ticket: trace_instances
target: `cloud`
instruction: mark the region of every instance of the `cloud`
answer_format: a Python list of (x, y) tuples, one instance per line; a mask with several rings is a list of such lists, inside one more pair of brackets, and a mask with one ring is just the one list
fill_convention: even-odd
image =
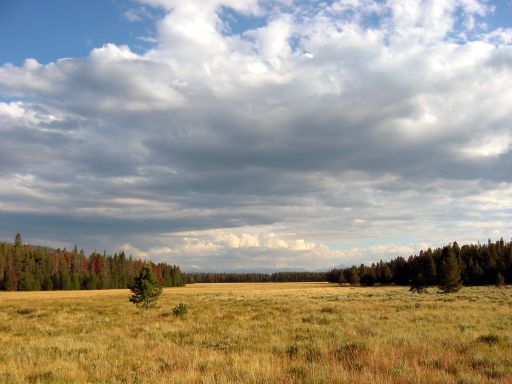
[[(0, 132), (3, 141), (0, 156), (0, 222), (10, 223), (0, 234), (5, 239), (17, 232), (49, 242), (76, 242), (87, 248), (123, 249), (138, 255), (208, 269), (315, 268), (392, 257), (418, 249), (417, 245), (505, 236), (512, 228), (505, 216), (512, 210), (512, 201), (506, 197), (511, 185), (512, 53), (507, 25), (491, 29), (485, 22), (494, 9), (489, 3), (476, 1), (336, 1), (331, 4), (242, 1), (181, 2), (166, 0), (145, 0), (132, 11), (159, 8), (165, 13), (157, 22), (157, 44), (140, 54), (128, 47), (107, 42), (84, 58), (66, 58), (44, 65), (28, 58), (20, 68), (9, 64), (0, 67)], [(228, 26), (235, 20), (248, 25), (238, 33)]]
[(8, 103), (0, 102), (0, 117), (4, 118), (6, 120), (15, 120), (19, 119), (23, 117), (25, 111), (21, 102), (14, 102)]
[(127, 20), (131, 22), (135, 22), (143, 20), (142, 19), (142, 17), (137, 10), (133, 9), (128, 9), (130, 10), (125, 11), (124, 15)]
[(155, 20), (156, 16), (155, 14), (151, 12), (151, 10), (146, 7), (142, 6), (141, 7), (135, 8), (130, 8), (126, 10), (123, 14), (124, 17), (130, 22), (139, 22), (145, 20)]

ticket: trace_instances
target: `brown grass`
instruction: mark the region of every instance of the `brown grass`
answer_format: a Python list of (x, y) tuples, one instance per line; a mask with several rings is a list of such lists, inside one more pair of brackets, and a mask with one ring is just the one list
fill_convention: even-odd
[[(0, 383), (354, 383), (512, 383), (512, 287), (499, 289), (494, 287), (466, 288), (454, 295), (439, 295), (434, 288), (426, 295), (411, 294), (406, 288), (342, 288), (322, 283), (271, 283), (267, 284), (199, 284), (165, 290), (156, 309), (141, 312), (128, 302), (128, 290), (0, 293)], [(190, 312), (182, 318), (173, 317), (172, 308), (180, 302), (186, 303)]]

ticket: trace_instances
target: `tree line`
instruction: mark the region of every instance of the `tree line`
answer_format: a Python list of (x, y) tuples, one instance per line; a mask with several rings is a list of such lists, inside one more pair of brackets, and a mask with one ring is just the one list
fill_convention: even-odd
[[(21, 236), (17, 233), (14, 243), (0, 242), (0, 290), (18, 291), (43, 290), (63, 290), (96, 289), (126, 288), (132, 284), (144, 264), (142, 260), (134, 259), (131, 255), (127, 257), (124, 252), (109, 255), (92, 252), (89, 256), (85, 255), (83, 250), (78, 251), (76, 246), (71, 250), (50, 248), (23, 244)], [(185, 280), (179, 266), (162, 263), (149, 263), (160, 284), (165, 287), (184, 286)]]
[(187, 283), (253, 283), (276, 282), (323, 282), (327, 281), (327, 272), (285, 272), (263, 273), (211, 273), (185, 273), (184, 275)]
[(435, 285), (444, 286), (449, 290), (456, 290), (461, 284), (470, 285), (512, 284), (512, 242), (506, 242), (501, 239), (492, 243), (490, 239), (486, 244), (474, 244), (459, 246), (457, 242), (433, 249), (421, 250), (419, 255), (409, 256), (407, 260), (401, 256), (386, 262), (382, 261), (368, 265), (353, 266), (348, 268), (338, 268), (330, 270), (326, 275), (327, 281), (334, 283), (372, 286), (376, 284), (410, 285), (413, 290), (420, 291), (426, 287)]
[(381, 261), (367, 265), (363, 264), (345, 268), (336, 268), (326, 272), (287, 272), (265, 273), (188, 273), (184, 274), (187, 283), (285, 282), (314, 282), (327, 281), (333, 283), (369, 286), (377, 284), (386, 285), (398, 285), (411, 286), (412, 290), (420, 292), (429, 286), (439, 286), (446, 291), (455, 291), (462, 285), (499, 285), (512, 283), (512, 242), (500, 241), (465, 245), (461, 247), (455, 242), (442, 247), (420, 251), (418, 255), (411, 255), (407, 259), (401, 256), (389, 261)]
[[(425, 287), (436, 285), (445, 287), (449, 290), (456, 290), (461, 284), (468, 285), (512, 284), (512, 242), (499, 241), (459, 246), (457, 242), (433, 249), (422, 250), (419, 254), (406, 258), (398, 257), (389, 261), (381, 261), (372, 264), (333, 269), (327, 272), (224, 273), (182, 273), (178, 266), (161, 263), (149, 263), (160, 284), (165, 287), (182, 286), (186, 283), (287, 282), (316, 282), (327, 281), (333, 283), (372, 286), (376, 284), (410, 285), (412, 289), (421, 292)], [(71, 251), (22, 244), (21, 236), (17, 234), (14, 243), (0, 242), (0, 290), (48, 290), (125, 288), (131, 285), (143, 266), (144, 262), (126, 255), (122, 252), (109, 255), (93, 252), (87, 257), (82, 250), (78, 251), (76, 245)]]

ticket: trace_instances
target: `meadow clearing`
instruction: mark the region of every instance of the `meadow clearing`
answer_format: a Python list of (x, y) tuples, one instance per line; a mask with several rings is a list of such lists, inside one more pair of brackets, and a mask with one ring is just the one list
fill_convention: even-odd
[[(250, 284), (195, 284), (180, 288), (165, 288), (156, 308), (147, 311), (139, 310), (128, 302), (129, 290), (28, 292), (0, 292), (0, 383), (346, 383), (512, 383), (512, 287), (466, 287), (455, 294), (444, 295), (431, 288), (427, 294), (414, 294), (404, 287), (341, 287), (324, 283), (256, 283)], [(189, 313), (181, 318), (173, 316), (172, 308), (181, 301), (188, 306)]]

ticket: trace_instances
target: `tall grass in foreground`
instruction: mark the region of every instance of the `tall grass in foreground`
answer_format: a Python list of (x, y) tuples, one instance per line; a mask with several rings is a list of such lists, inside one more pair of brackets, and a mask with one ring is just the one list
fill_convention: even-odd
[[(512, 383), (512, 288), (470, 287), (451, 295), (439, 295), (433, 289), (425, 295), (414, 294), (402, 287), (368, 288), (336, 287), (321, 283), (283, 283), (276, 284), (198, 284), (181, 288), (165, 289), (156, 309), (140, 312), (128, 302), (129, 291), (22, 292), (0, 293), (0, 383), (301, 383)], [(172, 309), (181, 301), (188, 306), (186, 316), (174, 316)]]

